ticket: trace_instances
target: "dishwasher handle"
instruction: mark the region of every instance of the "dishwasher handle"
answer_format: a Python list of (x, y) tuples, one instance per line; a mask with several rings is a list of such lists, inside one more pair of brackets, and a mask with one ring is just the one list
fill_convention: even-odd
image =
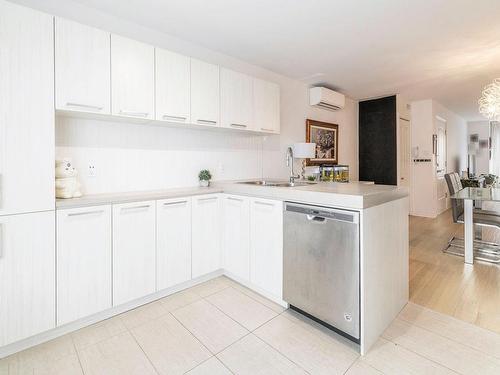
[(308, 214), (306, 216), (308, 221), (309, 221), (322, 224), (326, 222), (326, 218), (325, 217)]

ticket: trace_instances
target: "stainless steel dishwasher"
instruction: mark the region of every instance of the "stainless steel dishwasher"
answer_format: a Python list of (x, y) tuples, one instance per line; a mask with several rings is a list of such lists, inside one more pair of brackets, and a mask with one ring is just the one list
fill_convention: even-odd
[(360, 300), (359, 261), (360, 257), (359, 244), (359, 212), (286, 202), (284, 209), (284, 240), (283, 291), (284, 299), (294, 309), (317, 320), (354, 341), (359, 343), (360, 333)]

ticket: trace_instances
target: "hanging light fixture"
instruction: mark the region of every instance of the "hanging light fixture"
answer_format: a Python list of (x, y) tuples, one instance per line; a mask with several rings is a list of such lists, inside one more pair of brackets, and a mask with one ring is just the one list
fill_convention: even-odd
[(496, 78), (493, 82), (486, 86), (485, 87), (482, 92), (482, 95), (478, 102), (479, 106), (479, 111), (482, 115), (491, 120), (500, 120), (500, 78)]

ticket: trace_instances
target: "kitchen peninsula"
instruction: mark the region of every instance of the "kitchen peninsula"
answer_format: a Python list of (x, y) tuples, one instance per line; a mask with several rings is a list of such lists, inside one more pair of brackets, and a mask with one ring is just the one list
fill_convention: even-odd
[[(360, 352), (365, 354), (408, 301), (408, 201), (406, 189), (355, 182), (347, 183), (321, 183), (292, 187), (272, 187), (233, 182), (221, 182), (206, 188), (195, 187), (170, 189), (160, 191), (89, 195), (81, 198), (57, 201), (57, 325), (49, 332), (3, 348), (4, 353), (20, 346), (25, 347), (93, 323), (223, 274), (283, 306), (288, 306), (283, 296), (283, 220), (284, 206), (289, 202), (340, 209), (359, 214), (359, 336)], [(101, 295), (87, 295), (86, 288), (103, 291)], [(80, 284), (71, 283), (75, 273), (86, 282)]]

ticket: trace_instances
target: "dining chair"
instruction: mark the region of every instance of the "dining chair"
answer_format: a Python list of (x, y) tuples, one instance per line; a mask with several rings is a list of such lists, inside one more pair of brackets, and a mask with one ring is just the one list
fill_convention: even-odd
[[(494, 263), (500, 263), (500, 246), (492, 242), (483, 241), (480, 234), (483, 227), (487, 227), (500, 229), (500, 213), (495, 211), (488, 211), (475, 208), (473, 212), (473, 223), (476, 230), (477, 228), (476, 237), (474, 241), (474, 256), (476, 259)], [(443, 250), (444, 252), (456, 255), (464, 256), (464, 239), (453, 236), (448, 242), (447, 246)], [(460, 199), (451, 199), (452, 215), (454, 223), (464, 224), (464, 201)], [(447, 184), (450, 196), (452, 196), (457, 193), (463, 188), (458, 173), (449, 173), (444, 176)]]

